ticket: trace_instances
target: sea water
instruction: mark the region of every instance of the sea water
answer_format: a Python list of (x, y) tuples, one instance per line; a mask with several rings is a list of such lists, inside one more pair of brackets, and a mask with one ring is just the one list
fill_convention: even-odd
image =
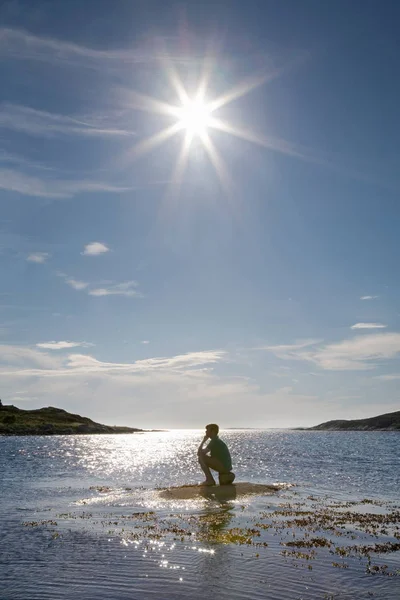
[[(261, 598), (291, 600), (376, 598), (382, 600), (398, 600), (400, 596), (400, 551), (392, 552), (387, 558), (390, 574), (369, 572), (361, 558), (339, 569), (332, 566), (336, 559), (327, 551), (314, 559), (312, 570), (305, 560), (288, 560), (283, 551), (286, 539), (276, 529), (264, 546), (259, 547), (224, 538), (223, 533), (239, 525), (257, 524), (261, 514), (303, 502), (349, 503), (367, 500), (375, 510), (395, 510), (400, 502), (400, 432), (317, 432), (278, 430), (228, 430), (220, 434), (230, 447), (237, 481), (292, 484), (273, 496), (249, 496), (221, 502), (214, 498), (200, 496), (192, 501), (174, 501), (163, 498), (157, 489), (199, 482), (203, 479), (196, 460), (196, 449), (203, 435), (202, 431), (181, 430), (127, 435), (0, 437), (0, 600), (110, 599), (122, 600), (194, 598), (255, 599)], [(168, 522), (193, 524), (193, 540), (175, 533), (156, 535), (158, 529), (150, 523)], [(146, 520), (146, 530), (135, 520), (135, 515)], [(196, 539), (199, 522), (206, 534)], [(213, 528), (208, 538), (207, 527)]]

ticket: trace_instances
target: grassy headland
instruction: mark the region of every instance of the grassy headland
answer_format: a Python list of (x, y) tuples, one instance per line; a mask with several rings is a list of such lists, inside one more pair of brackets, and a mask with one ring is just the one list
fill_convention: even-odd
[(62, 409), (51, 407), (47, 407), (34, 410), (26, 410), (20, 409), (12, 405), (0, 405), (0, 435), (57, 435), (80, 434), (112, 434), (119, 433), (124, 434), (145, 431), (137, 428), (110, 426), (97, 423), (86, 417), (70, 413)]
[(326, 422), (310, 428), (305, 428), (308, 430), (348, 430), (352, 431), (389, 430), (400, 430), (400, 411), (395, 411), (397, 412), (388, 413), (374, 417), (364, 419), (352, 420), (334, 420)]

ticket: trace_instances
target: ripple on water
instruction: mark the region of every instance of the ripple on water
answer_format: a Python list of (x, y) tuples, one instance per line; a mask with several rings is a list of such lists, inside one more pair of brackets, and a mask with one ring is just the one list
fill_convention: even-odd
[[(194, 451), (198, 441), (199, 432), (183, 432), (137, 436), (93, 436), (50, 438), (0, 439), (0, 470), (4, 492), (0, 509), (2, 557), (5, 574), (1, 592), (6, 600), (66, 599), (77, 597), (122, 600), (136, 598), (202, 598), (216, 594), (224, 599), (248, 599), (312, 600), (332, 596), (339, 599), (370, 598), (397, 600), (400, 596), (399, 577), (366, 572), (367, 556), (330, 554), (333, 549), (353, 544), (354, 522), (337, 536), (332, 532), (312, 532), (298, 526), (286, 526), (282, 521), (296, 519), (293, 515), (273, 515), (278, 510), (300, 512), (307, 505), (312, 513), (343, 501), (396, 499), (399, 485), (399, 454), (398, 435), (337, 435), (333, 432), (225, 432), (234, 456), (237, 479), (263, 483), (278, 481), (297, 483), (297, 488), (282, 491), (275, 497), (247, 497), (220, 503), (218, 499), (166, 500), (154, 488), (199, 481)], [(362, 505), (338, 506), (337, 513), (384, 514), (391, 507), (366, 503)], [(286, 541), (307, 540), (324, 535), (336, 545), (312, 547), (281, 545)], [(398, 568), (398, 553), (372, 554), (371, 565)], [(387, 540), (389, 532), (377, 534), (358, 531), (359, 542), (366, 545)], [(279, 517), (273, 528), (257, 526)], [(23, 527), (21, 521), (46, 523)]]

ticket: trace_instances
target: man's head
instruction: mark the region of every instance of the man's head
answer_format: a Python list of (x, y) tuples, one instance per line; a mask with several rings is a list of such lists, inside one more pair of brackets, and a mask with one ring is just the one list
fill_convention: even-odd
[(209, 438), (213, 438), (217, 436), (219, 432), (219, 426), (216, 424), (209, 424), (207, 425), (206, 426), (206, 433)]

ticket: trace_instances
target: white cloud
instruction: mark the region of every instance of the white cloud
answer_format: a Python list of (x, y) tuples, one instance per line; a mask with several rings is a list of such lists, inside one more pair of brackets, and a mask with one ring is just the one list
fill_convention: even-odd
[[(56, 378), (62, 376), (72, 376), (82, 374), (105, 374), (110, 375), (125, 374), (140, 375), (154, 373), (184, 374), (191, 377), (201, 377), (207, 372), (203, 368), (223, 361), (226, 357), (226, 352), (221, 350), (193, 352), (171, 357), (159, 357), (136, 361), (131, 363), (125, 363), (103, 362), (90, 355), (84, 354), (70, 354), (66, 357), (61, 357), (56, 360), (48, 354), (31, 348), (19, 346), (0, 346), (0, 362), (10, 363), (12, 367), (0, 368), (0, 376), (17, 375), (28, 377), (36, 376)], [(56, 349), (54, 345), (71, 343), (67, 342), (50, 342), (39, 345), (41, 348)], [(64, 345), (63, 348), (72, 347)]]
[(164, 357), (160, 358), (153, 358), (137, 361), (133, 363), (108, 363), (99, 361), (90, 355), (72, 354), (68, 356), (67, 368), (87, 372), (132, 372), (130, 373), (157, 371), (173, 371), (178, 372), (187, 371), (200, 366), (208, 365), (219, 362), (226, 356), (226, 352), (218, 350), (216, 351), (209, 351), (193, 352), (168, 358)]
[(122, 192), (131, 191), (133, 187), (124, 187), (96, 181), (84, 180), (62, 180), (32, 176), (13, 169), (0, 169), (0, 189), (19, 193), (24, 195), (38, 197), (43, 197), (56, 199), (61, 198), (70, 198), (80, 193), (109, 192)]
[(133, 297), (142, 297), (142, 295), (136, 288), (138, 284), (134, 281), (129, 281), (116, 284), (105, 287), (95, 288), (89, 290), (88, 294), (92, 296), (100, 297), (114, 295), (118, 296)]
[(32, 262), (41, 264), (46, 262), (50, 256), (50, 254), (45, 252), (39, 252), (35, 253), (29, 254), (26, 260), (30, 262)]
[(344, 340), (337, 344), (332, 344), (325, 347), (320, 350), (315, 354), (314, 361), (323, 368), (328, 369), (358, 369), (360, 370), (373, 368), (376, 361), (395, 358), (400, 352), (400, 334), (396, 333), (384, 333), (382, 334), (373, 334), (357, 337), (351, 340)]
[[(53, 404), (56, 397), (58, 406), (89, 416), (100, 422), (121, 423), (144, 427), (169, 427), (183, 426), (200, 427), (207, 422), (218, 421), (224, 426), (249, 426), (254, 425), (251, 415), (268, 414), (268, 419), (261, 425), (274, 426), (287, 424), (287, 412), (304, 415), (304, 410), (315, 415), (315, 397), (295, 393), (291, 387), (282, 388), (271, 394), (261, 394), (258, 384), (245, 377), (216, 375), (212, 368), (230, 359), (224, 350), (209, 350), (183, 354), (170, 357), (159, 357), (128, 363), (101, 362), (92, 356), (83, 354), (57, 355), (58, 361), (53, 363), (51, 368), (37, 365), (26, 359), (23, 364), (13, 360), (11, 365), (0, 367), (0, 374), (4, 396), (8, 398), (18, 396), (17, 390), (24, 389), (24, 396), (40, 398), (40, 405)], [(43, 353), (38, 350), (28, 350), (36, 358), (42, 359)]]
[(151, 342), (147, 340), (142, 340), (141, 343), (144, 344), (148, 344)]
[(379, 296), (377, 295), (368, 295), (360, 297), (360, 300), (364, 300), (362, 301), (369, 300), (373, 300), (379, 298)]
[(71, 278), (67, 278), (66, 281), (67, 284), (74, 289), (79, 291), (85, 289), (89, 286), (89, 283)]
[(48, 342), (36, 343), (36, 347), (44, 349), (54, 350), (58, 350), (69, 349), (75, 347), (89, 347), (93, 346), (93, 344), (85, 342), (60, 341), (50, 341)]
[[(55, 404), (72, 412), (78, 412), (97, 421), (143, 427), (200, 427), (207, 422), (215, 421), (226, 427), (260, 426), (264, 427), (306, 426), (336, 418), (353, 418), (365, 416), (366, 406), (356, 407), (349, 402), (344, 406), (338, 406), (336, 398), (322, 401), (319, 395), (300, 393), (291, 385), (282, 386), (274, 391), (263, 393), (256, 381), (244, 376), (230, 376), (221, 374), (221, 370), (232, 358), (224, 350), (210, 350), (122, 363), (100, 361), (94, 356), (76, 353), (66, 355), (62, 352), (46, 353), (43, 349), (12, 346), (0, 346), (0, 373), (3, 401), (15, 398), (18, 402), (37, 398), (40, 406)], [(393, 403), (367, 404), (371, 415), (396, 409)]]
[(391, 381), (400, 380), (400, 374), (394, 374), (390, 375), (388, 374), (389, 375), (384, 375), (376, 376), (375, 379), (378, 379), (384, 381)]
[(375, 367), (376, 361), (395, 358), (400, 352), (400, 333), (383, 333), (359, 336), (352, 339), (344, 340), (338, 343), (312, 348), (316, 341), (311, 341), (309, 350), (302, 344), (297, 344), (285, 346), (270, 346), (263, 349), (273, 352), (277, 357), (288, 360), (298, 360), (309, 361), (326, 370), (367, 370)]
[(110, 251), (109, 247), (104, 244), (100, 242), (93, 242), (86, 245), (85, 244), (84, 250), (81, 255), (92, 256), (96, 256)]
[(93, 123), (88, 118), (80, 117), (76, 118), (69, 116), (52, 113), (34, 109), (25, 106), (4, 104), (0, 108), (0, 128), (10, 129), (32, 135), (43, 137), (52, 137), (59, 134), (81, 136), (99, 137), (104, 136), (110, 137), (117, 136), (131, 136), (135, 133), (113, 127), (99, 127), (95, 126), (96, 116), (93, 116)]
[(44, 370), (57, 368), (62, 364), (57, 360), (48, 354), (25, 346), (7, 345), (0, 345), (0, 363), (12, 364), (13, 368), (18, 368), (18, 365), (22, 365), (23, 368), (35, 368), (44, 369)]
[(356, 329), (382, 329), (387, 327), (388, 326), (380, 323), (365, 323), (361, 322), (355, 324), (351, 326), (351, 329), (355, 330)]

